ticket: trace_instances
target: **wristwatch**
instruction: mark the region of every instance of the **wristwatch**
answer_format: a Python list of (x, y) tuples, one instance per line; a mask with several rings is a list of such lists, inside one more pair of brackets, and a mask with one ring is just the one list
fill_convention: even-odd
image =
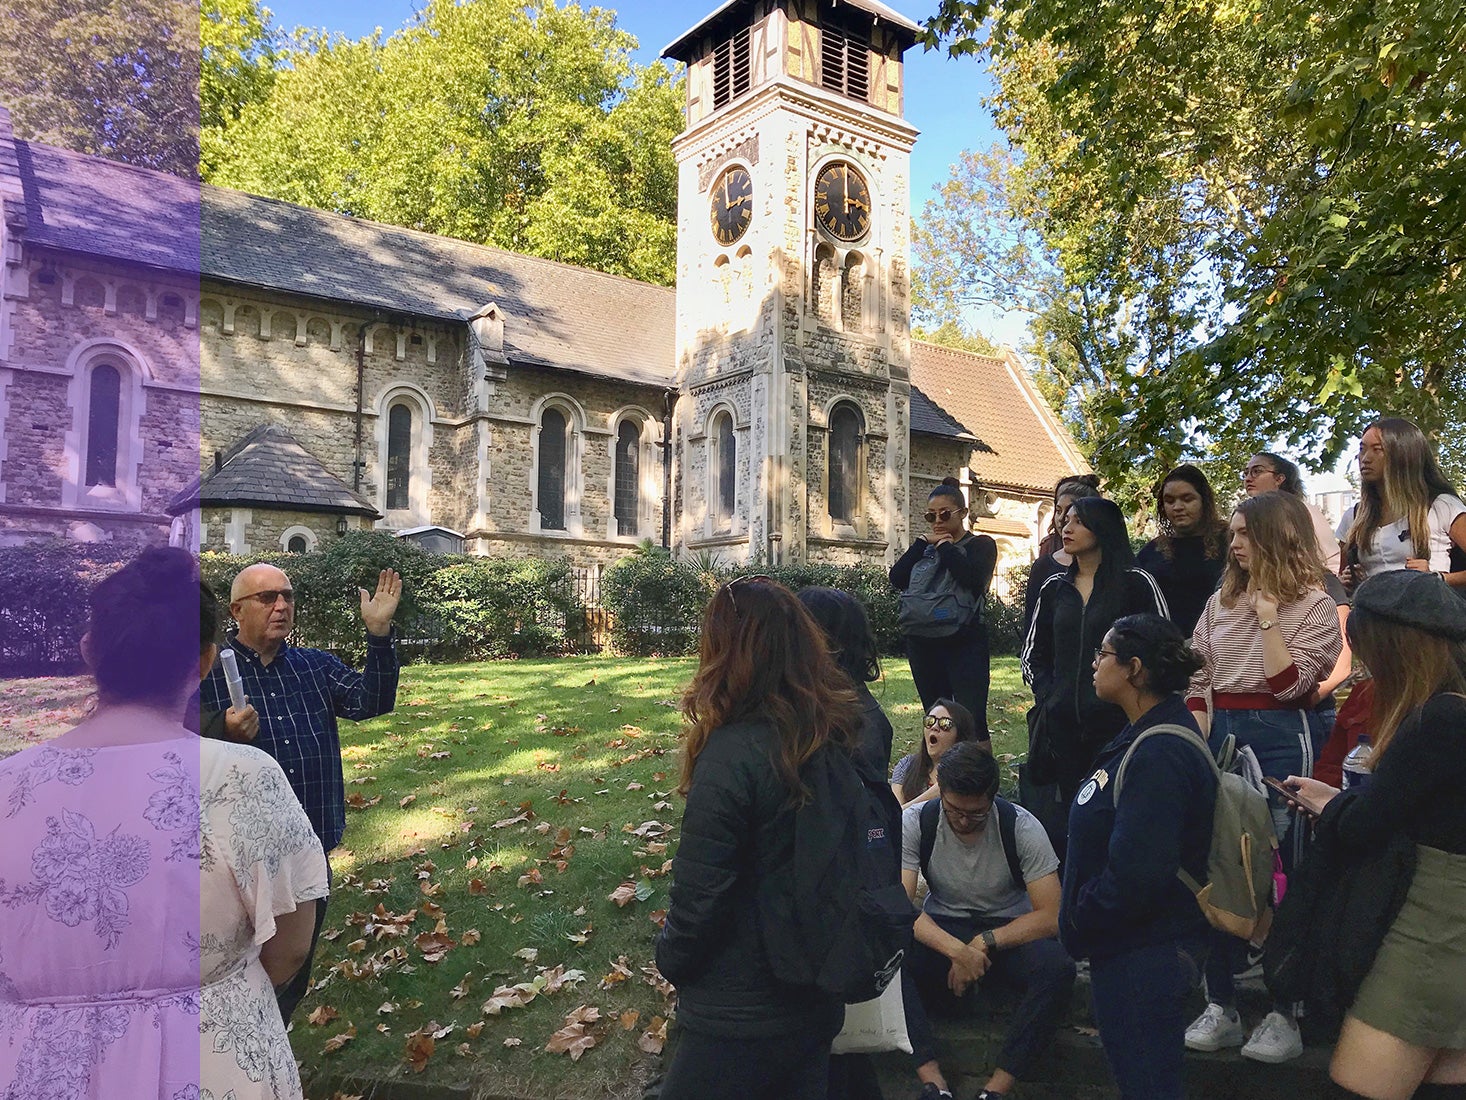
[(1258, 624), (1260, 630), (1265, 631), (1272, 629), (1276, 623), (1270, 619), (1261, 619)]
[(986, 948), (991, 952), (997, 950), (997, 944), (995, 935), (992, 930), (985, 930), (980, 937)]

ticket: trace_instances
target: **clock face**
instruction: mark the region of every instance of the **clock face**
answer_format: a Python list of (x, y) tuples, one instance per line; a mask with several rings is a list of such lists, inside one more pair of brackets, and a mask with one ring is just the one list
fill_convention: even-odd
[(871, 195), (867, 181), (855, 167), (843, 161), (835, 161), (823, 168), (816, 180), (814, 196), (816, 221), (828, 233), (841, 241), (854, 241), (866, 235), (871, 225)]
[(750, 174), (742, 165), (733, 165), (722, 172), (712, 190), (710, 202), (710, 218), (713, 235), (720, 245), (731, 245), (743, 236), (751, 222), (753, 211), (753, 186)]

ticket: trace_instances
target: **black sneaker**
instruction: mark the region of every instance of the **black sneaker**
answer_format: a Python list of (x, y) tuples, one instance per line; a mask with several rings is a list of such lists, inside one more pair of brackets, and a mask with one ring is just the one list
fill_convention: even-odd
[(1245, 964), (1233, 975), (1235, 981), (1239, 982), (1263, 978), (1263, 948), (1249, 943)]
[(983, 1089), (974, 1100), (1006, 1100), (1006, 1095), (999, 1092)]
[(923, 1084), (917, 1100), (952, 1100), (952, 1092), (940, 1089), (936, 1084), (928, 1082)]

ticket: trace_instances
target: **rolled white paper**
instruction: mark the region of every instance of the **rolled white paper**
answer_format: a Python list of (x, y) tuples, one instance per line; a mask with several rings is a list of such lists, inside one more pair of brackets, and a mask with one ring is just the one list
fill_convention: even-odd
[(241, 674), (238, 669), (235, 652), (228, 648), (222, 648), (219, 654), (219, 660), (223, 669), (232, 706), (235, 710), (242, 710), (247, 702), (244, 692)]

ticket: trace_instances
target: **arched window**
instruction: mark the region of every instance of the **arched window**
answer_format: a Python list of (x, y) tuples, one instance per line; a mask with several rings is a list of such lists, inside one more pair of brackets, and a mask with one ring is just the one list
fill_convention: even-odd
[(412, 463), (412, 409), (406, 402), (399, 402), (390, 407), (388, 417), (386, 480), (386, 507), (389, 510), (410, 508), (410, 494)]
[(719, 531), (732, 531), (736, 507), (737, 454), (733, 421), (730, 414), (723, 412), (715, 418), (712, 435), (715, 449), (714, 462), (712, 468), (713, 479), (712, 510), (715, 529)]
[(829, 515), (834, 522), (845, 524), (856, 524), (860, 510), (859, 492), (861, 459), (861, 418), (857, 409), (850, 405), (841, 403), (832, 410), (829, 418), (828, 489)]
[(537, 495), (541, 529), (566, 531), (566, 485), (567, 421), (564, 413), (552, 406), (542, 412), (538, 450), (538, 474)]
[(633, 419), (623, 419), (618, 427), (615, 446), (615, 472), (614, 515), (617, 522), (617, 531), (620, 536), (634, 536), (638, 535), (640, 504), (640, 469), (641, 435), (639, 426)]
[(104, 363), (96, 366), (91, 373), (88, 398), (88, 417), (85, 486), (116, 486), (121, 388), (121, 374), (115, 366)]
[(290, 553), (306, 553), (308, 550), (308, 544), (306, 538), (302, 535), (293, 535), (287, 542), (286, 550)]

